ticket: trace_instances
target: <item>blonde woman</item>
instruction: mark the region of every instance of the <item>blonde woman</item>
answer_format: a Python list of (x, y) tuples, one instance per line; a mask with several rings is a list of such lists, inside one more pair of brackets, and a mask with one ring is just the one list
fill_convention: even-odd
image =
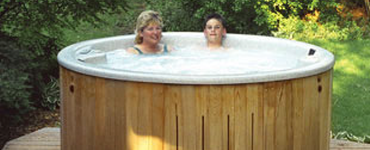
[(159, 13), (151, 10), (147, 10), (147, 11), (142, 12), (137, 19), (136, 27), (135, 34), (136, 32), (135, 44), (134, 46), (127, 49), (127, 52), (134, 54), (158, 54), (170, 52), (173, 48), (165, 44), (159, 44), (161, 40), (162, 36), (162, 31), (163, 23), (162, 19), (159, 14)]

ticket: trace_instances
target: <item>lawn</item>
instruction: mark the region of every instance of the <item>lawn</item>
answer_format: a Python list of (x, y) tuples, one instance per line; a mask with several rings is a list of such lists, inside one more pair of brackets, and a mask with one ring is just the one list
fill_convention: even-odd
[(332, 110), (332, 129), (334, 133), (346, 131), (347, 132), (359, 136), (370, 135), (370, 64), (370, 39), (366, 40), (337, 41), (323, 40), (313, 40), (308, 42), (322, 47), (332, 52), (335, 56), (336, 60), (334, 68)]

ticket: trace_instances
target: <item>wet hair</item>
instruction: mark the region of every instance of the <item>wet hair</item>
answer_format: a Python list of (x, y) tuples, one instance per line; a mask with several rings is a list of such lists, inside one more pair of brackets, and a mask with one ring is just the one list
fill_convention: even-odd
[(163, 21), (158, 12), (151, 10), (147, 10), (145, 11), (144, 11), (138, 16), (136, 26), (135, 32), (136, 34), (135, 40), (135, 44), (141, 44), (143, 41), (143, 39), (140, 35), (141, 32), (143, 32), (144, 28), (148, 26), (148, 25), (155, 24), (160, 26), (163, 27)]
[(212, 19), (215, 19), (219, 21), (219, 23), (220, 21), (222, 25), (225, 29), (227, 26), (226, 27), (226, 22), (225, 20), (220, 14), (216, 13), (212, 13), (208, 15), (207, 15), (204, 20), (203, 27), (203, 29), (205, 29), (208, 21)]

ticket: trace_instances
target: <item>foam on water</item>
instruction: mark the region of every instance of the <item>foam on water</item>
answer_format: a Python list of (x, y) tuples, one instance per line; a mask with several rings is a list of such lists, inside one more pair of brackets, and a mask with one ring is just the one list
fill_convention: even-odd
[(203, 49), (187, 47), (183, 48), (178, 48), (174, 51), (166, 54), (148, 55), (137, 55), (129, 54), (123, 49), (119, 49), (112, 51), (106, 52), (105, 56), (106, 58), (106, 63), (96, 64), (101, 66), (113, 69), (139, 72), (150, 73), (185, 75), (228, 75), (247, 74), (264, 72), (279, 71), (292, 69), (305, 64), (295, 56), (284, 53), (277, 53), (273, 51), (265, 50), (247, 50), (230, 48), (226, 51), (211, 51)]
[(318, 74), (333, 68), (335, 57), (328, 51), (317, 46), (297, 41), (261, 36), (233, 34), (228, 34), (222, 45), (230, 48), (226, 51), (211, 52), (200, 48), (192, 48), (187, 46), (194, 46), (205, 47), (206, 40), (203, 33), (190, 33), (186, 32), (174, 33), (164, 33), (162, 42), (174, 46), (176, 50), (168, 54), (150, 55), (137, 55), (127, 54), (125, 50), (134, 44), (135, 35), (128, 35), (96, 39), (74, 44), (63, 49), (58, 55), (58, 62), (65, 68), (76, 72), (98, 77), (128, 81), (183, 84), (224, 84), (247, 83), (278, 81), (304, 77)]

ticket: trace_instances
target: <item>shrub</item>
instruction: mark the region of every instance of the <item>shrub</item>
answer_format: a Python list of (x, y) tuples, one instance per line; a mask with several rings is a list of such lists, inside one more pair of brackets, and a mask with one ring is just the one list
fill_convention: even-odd
[[(56, 58), (56, 51), (45, 51), (43, 55), (36, 54), (28, 49), (21, 47), (17, 38), (11, 37), (0, 32), (0, 104), (0, 114), (2, 114), (0, 121), (12, 124), (21, 121), (24, 114), (32, 110), (36, 107), (42, 106), (41, 95), (43, 86), (48, 76), (57, 76), (58, 72)], [(45, 41), (45, 49), (56, 49), (52, 42)]]
[(333, 136), (330, 138), (342, 140), (347, 140), (360, 143), (370, 143), (370, 136), (368, 135), (366, 135), (362, 137), (356, 136), (351, 133), (348, 133), (347, 131), (341, 131), (343, 132), (339, 132), (331, 135)]
[(303, 16), (305, 13), (319, 9), (329, 13), (335, 12), (334, 9), (337, 4), (334, 0), (321, 1), (315, 0), (296, 1), (290, 0), (280, 1), (282, 0), (264, 0), (260, 1), (244, 0), (206, 0), (202, 1), (192, 0), (183, 0), (179, 1), (167, 0), (153, 0), (149, 2), (149, 9), (153, 9), (161, 12), (166, 24), (166, 29), (173, 31), (201, 31), (203, 19), (206, 15), (212, 12), (217, 12), (223, 15), (226, 19), (229, 25), (227, 28), (228, 32), (235, 33), (245, 33), (269, 35), (273, 31), (277, 30), (279, 23), (279, 21), (290, 16)]
[(46, 108), (50, 110), (54, 110), (60, 106), (60, 99), (59, 88), (59, 84), (58, 79), (55, 78), (51, 76), (50, 78), (50, 82), (43, 86), (42, 91), (42, 98), (41, 105)]
[(0, 113), (3, 116), (0, 118), (0, 122), (4, 122), (4, 121), (17, 123), (21, 119), (21, 115), (33, 109), (31, 102), (29, 99), (31, 95), (30, 88), (31, 90), (30, 81), (30, 76), (28, 68), (31, 63), (30, 53), (27, 51), (16, 46), (16, 43), (12, 42), (12, 39), (0, 33), (0, 82)]
[(337, 21), (332, 21), (321, 23), (317, 21), (309, 20), (303, 20), (298, 17), (288, 17), (290, 18), (280, 20), (278, 31), (274, 32), (273, 31), (273, 35), (277, 37), (301, 40), (309, 38), (312, 39), (319, 38), (323, 39), (342, 40), (362, 39), (367, 37), (366, 34), (368, 29), (364, 29), (364, 27), (360, 28), (355, 21), (345, 21), (341, 27)]
[[(49, 102), (40, 101), (42, 94), (48, 86), (47, 82), (50, 76), (58, 77), (57, 53), (64, 45), (65, 40), (63, 40), (64, 33), (64, 29), (73, 29), (82, 22), (94, 23), (100, 21), (99, 14), (111, 14), (117, 11), (121, 11), (128, 8), (126, 0), (95, 1), (77, 0), (72, 0), (68, 1), (62, 0), (45, 1), (39, 0), (35, 0), (31, 1), (27, 0), (6, 0), (0, 2), (0, 59), (0, 113), (12, 117), (12, 116), (20, 118), (20, 115), (34, 107), (42, 106), (51, 107)], [(1, 116), (0, 121), (7, 117)], [(51, 96), (46, 94), (46, 98)]]

